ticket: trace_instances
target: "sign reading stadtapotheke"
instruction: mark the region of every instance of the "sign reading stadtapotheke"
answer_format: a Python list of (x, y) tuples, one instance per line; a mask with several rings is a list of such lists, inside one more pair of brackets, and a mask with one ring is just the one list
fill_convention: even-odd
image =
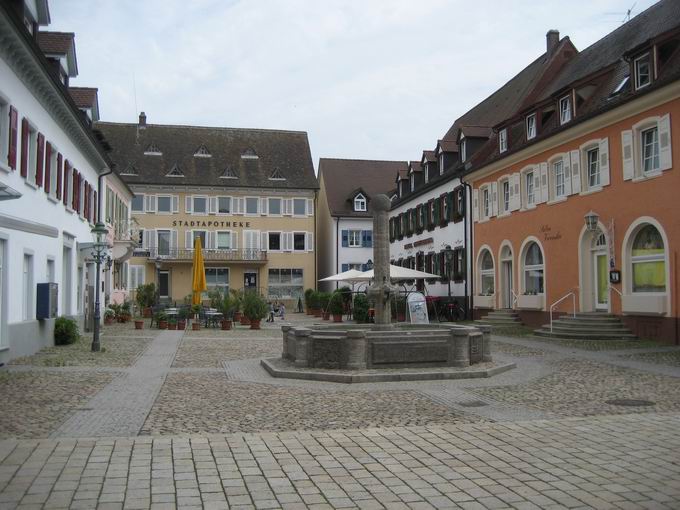
[(407, 299), (407, 304), (409, 312), (410, 322), (413, 324), (429, 324), (429, 320), (426, 301), (424, 295), (421, 293), (410, 293)]

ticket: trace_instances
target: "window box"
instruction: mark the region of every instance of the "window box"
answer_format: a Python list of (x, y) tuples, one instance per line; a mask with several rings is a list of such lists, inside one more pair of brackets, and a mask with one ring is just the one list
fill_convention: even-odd
[(624, 314), (647, 315), (666, 315), (667, 297), (665, 294), (650, 295), (636, 294), (624, 294), (621, 299), (622, 301), (622, 310)]
[(525, 309), (539, 310), (543, 310), (545, 306), (545, 294), (538, 294), (536, 295), (519, 295), (518, 297), (517, 304), (518, 308)]
[(474, 308), (488, 308), (492, 309), (495, 308), (495, 295), (478, 295), (474, 297)]

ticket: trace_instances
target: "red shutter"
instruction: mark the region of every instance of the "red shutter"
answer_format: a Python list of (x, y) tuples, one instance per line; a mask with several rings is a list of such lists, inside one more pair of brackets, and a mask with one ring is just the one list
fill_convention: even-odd
[(46, 142), (45, 147), (45, 157), (44, 188), (46, 193), (50, 194), (51, 184), (51, 166), (52, 148), (50, 142)]
[(68, 206), (69, 176), (71, 172), (71, 167), (69, 161), (65, 159), (64, 163), (63, 172), (62, 196), (63, 205)]
[(42, 187), (43, 183), (44, 157), (44, 145), (45, 141), (43, 133), (38, 133), (37, 138), (36, 161), (36, 169), (35, 182), (38, 187)]
[(97, 223), (98, 221), (98, 206), (97, 191), (93, 191), (93, 223)]
[(61, 200), (62, 196), (62, 166), (63, 158), (61, 153), (57, 153), (57, 160), (56, 177), (57, 181), (56, 190), (56, 196), (57, 200)]
[(87, 220), (88, 216), (88, 197), (89, 199), (88, 185), (87, 181), (84, 182), (83, 191), (83, 215)]
[(12, 106), (10, 106), (9, 113), (9, 137), (8, 160), (8, 165), (12, 170), (16, 170), (17, 158), (18, 129), (18, 111)]
[(20, 175), (25, 178), (28, 174), (28, 150), (29, 128), (28, 120), (24, 117), (22, 120), (22, 130), (21, 153), (21, 162)]
[(77, 205), (78, 183), (78, 171), (73, 167), (72, 176), (72, 189), (71, 204), (71, 208), (75, 211), (77, 211)]

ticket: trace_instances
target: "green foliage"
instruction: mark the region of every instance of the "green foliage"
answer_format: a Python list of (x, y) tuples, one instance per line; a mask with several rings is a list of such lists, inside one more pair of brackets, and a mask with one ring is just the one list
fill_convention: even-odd
[(131, 304), (129, 300), (125, 300), (120, 306), (120, 315), (130, 316), (131, 312)]
[(137, 287), (136, 294), (136, 302), (140, 309), (151, 307), (155, 303), (156, 297), (156, 289), (154, 283), (149, 283), (147, 284), (142, 284)]
[(344, 295), (339, 291), (335, 291), (331, 296), (329, 304), (329, 310), (331, 314), (336, 315), (342, 315), (344, 311)]
[(240, 304), (237, 299), (228, 293), (225, 293), (219, 307), (220, 312), (223, 314), (223, 318), (231, 321), (235, 312), (238, 308)]
[(338, 292), (342, 295), (345, 306), (348, 307), (350, 304), (352, 300), (352, 292), (349, 286), (344, 286), (339, 288), (336, 292)]
[(357, 294), (354, 299), (353, 313), (354, 319), (358, 322), (364, 323), (368, 321), (368, 317), (369, 305), (368, 299), (365, 294)]
[(208, 297), (210, 301), (210, 307), (218, 309), (220, 308), (223, 300), (222, 292), (218, 289), (215, 289), (208, 292)]
[(155, 319), (157, 323), (163, 321), (167, 321), (168, 319), (168, 317), (166, 313), (161, 311), (162, 312), (157, 312), (155, 315)]
[(311, 297), (314, 292), (315, 292), (314, 289), (309, 288), (305, 290), (304, 294), (304, 298), (305, 306), (308, 308), (312, 308), (311, 303)]
[(192, 313), (197, 314), (201, 311), (201, 305), (199, 304), (195, 304), (191, 306)]
[(111, 319), (115, 318), (116, 313), (110, 306), (108, 307), (107, 307), (104, 313), (104, 317), (108, 319)]
[(311, 309), (317, 309), (321, 308), (320, 292), (316, 291), (312, 291), (312, 292), (309, 297), (309, 302), (308, 307)]
[(266, 317), (268, 313), (268, 305), (264, 298), (256, 292), (245, 292), (243, 299), (243, 313), (249, 320), (254, 321), (260, 320)]
[(328, 307), (331, 297), (331, 293), (325, 292), (318, 292), (320, 307), (320, 308), (325, 311), (329, 308)]
[(183, 307), (178, 310), (178, 316), (180, 320), (184, 320), (185, 321), (189, 318), (190, 314), (190, 310), (185, 307)]
[(54, 337), (55, 345), (67, 345), (75, 343), (79, 338), (79, 331), (76, 320), (65, 317), (60, 317), (55, 320)]
[(233, 301), (234, 310), (233, 311), (234, 313), (238, 312), (242, 310), (244, 293), (243, 290), (233, 289), (229, 292), (231, 293), (231, 297)]

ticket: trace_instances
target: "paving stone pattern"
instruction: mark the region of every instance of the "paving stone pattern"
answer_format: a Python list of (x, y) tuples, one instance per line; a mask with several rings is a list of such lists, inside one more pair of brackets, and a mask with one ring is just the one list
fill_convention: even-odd
[(224, 361), (246, 359), (280, 357), (282, 349), (281, 333), (275, 338), (238, 337), (227, 336), (225, 331), (221, 337), (208, 338), (185, 336), (180, 344), (173, 367), (221, 367)]
[(0, 506), (9, 510), (17, 507), (76, 508), (200, 508), (217, 509), (385, 508), (390, 509), (491, 508), (543, 509), (548, 508), (648, 508), (671, 509), (680, 507), (680, 466), (677, 455), (680, 450), (680, 415), (645, 415), (505, 423), (483, 423), (383, 429), (274, 433), (181, 438), (153, 438), (81, 440), (0, 441)]

